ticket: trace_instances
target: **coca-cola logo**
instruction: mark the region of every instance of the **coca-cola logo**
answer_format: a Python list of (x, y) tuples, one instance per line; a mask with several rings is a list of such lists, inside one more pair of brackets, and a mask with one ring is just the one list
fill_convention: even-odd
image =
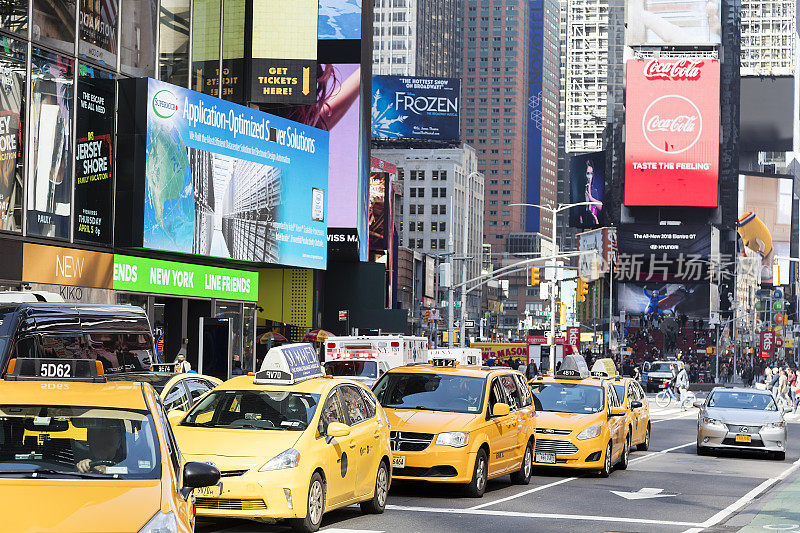
[(644, 75), (647, 80), (671, 80), (675, 81), (682, 80), (696, 80), (700, 78), (701, 68), (704, 63), (702, 60), (681, 60), (672, 62), (668, 62), (657, 60), (651, 60), (645, 67)]
[(656, 99), (648, 106), (643, 115), (642, 126), (644, 136), (650, 146), (660, 152), (667, 154), (679, 154), (692, 148), (700, 139), (703, 124), (700, 110), (693, 102), (684, 96), (676, 95), (665, 95)]

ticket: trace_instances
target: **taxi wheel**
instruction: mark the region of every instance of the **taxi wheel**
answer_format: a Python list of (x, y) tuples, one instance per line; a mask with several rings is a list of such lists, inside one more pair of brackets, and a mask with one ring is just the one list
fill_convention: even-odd
[(520, 470), (514, 472), (510, 475), (512, 483), (520, 485), (528, 485), (530, 481), (532, 470), (533, 455), (531, 442), (529, 441), (524, 453)]
[(607, 478), (610, 474), (612, 469), (612, 445), (610, 440), (605, 451), (603, 468), (599, 472), (599, 476), (603, 478)]
[(644, 440), (643, 442), (637, 445), (637, 449), (640, 451), (647, 451), (649, 448), (651, 432), (651, 427), (649, 423), (648, 423)]
[(620, 459), (618, 463), (618, 468), (621, 470), (626, 470), (628, 466), (629, 462), (629, 456), (631, 444), (631, 439), (630, 434), (627, 435), (624, 447)]
[(488, 460), (486, 452), (482, 449), (479, 449), (476, 456), (473, 474), (471, 482), (466, 487), (466, 493), (468, 497), (478, 498), (482, 497), (486, 489), (488, 477)]
[(290, 521), (294, 530), (308, 533), (317, 531), (320, 527), (325, 506), (326, 486), (319, 473), (315, 473), (311, 478), (309, 489), (307, 508), (307, 513), (306, 517), (302, 519), (298, 518)]
[(366, 514), (382, 514), (385, 509), (388, 493), (390, 476), (387, 465), (385, 461), (381, 461), (377, 471), (374, 495), (371, 499), (360, 503), (361, 511)]

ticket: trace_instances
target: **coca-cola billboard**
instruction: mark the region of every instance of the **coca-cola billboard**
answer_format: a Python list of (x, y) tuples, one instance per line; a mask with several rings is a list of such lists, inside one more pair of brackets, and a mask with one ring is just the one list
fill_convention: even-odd
[(629, 206), (669, 206), (714, 207), (718, 204), (719, 131), (719, 94), (720, 72), (718, 60), (700, 59), (638, 59), (627, 61), (626, 139), (625, 152), (625, 204)]

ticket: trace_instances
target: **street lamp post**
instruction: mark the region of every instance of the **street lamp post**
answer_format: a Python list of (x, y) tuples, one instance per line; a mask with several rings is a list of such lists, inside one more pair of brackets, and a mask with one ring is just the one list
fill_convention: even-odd
[(592, 201), (588, 202), (581, 202), (569, 204), (560, 204), (555, 208), (534, 204), (527, 203), (509, 204), (515, 206), (533, 207), (544, 210), (550, 213), (552, 217), (552, 224), (551, 239), (553, 250), (551, 264), (551, 271), (554, 279), (550, 301), (551, 301), (550, 334), (551, 343), (549, 367), (551, 373), (555, 372), (555, 289), (557, 285), (556, 260), (558, 253), (556, 217), (558, 213), (564, 210), (579, 206), (590, 205), (595, 205), (602, 206), (601, 202)]

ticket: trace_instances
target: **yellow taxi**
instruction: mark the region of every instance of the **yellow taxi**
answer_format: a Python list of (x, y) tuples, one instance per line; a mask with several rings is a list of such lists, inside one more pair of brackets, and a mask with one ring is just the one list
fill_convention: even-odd
[(376, 397), (387, 413), (391, 427), (391, 441), (394, 479), (463, 484), (467, 495), (481, 498), (490, 479), (509, 474), (514, 483), (528, 484), (532, 470), (535, 416), (532, 398), (523, 374), (506, 367), (459, 366), (454, 359), (434, 359), (431, 364), (416, 364), (394, 368), (383, 375), (373, 387)]
[(123, 374), (114, 374), (108, 376), (109, 381), (132, 381), (148, 383), (155, 389), (168, 412), (175, 410), (187, 411), (198, 399), (210, 390), (223, 382), (215, 377), (192, 372), (184, 373), (177, 373), (173, 372), (174, 364), (157, 364), (151, 372), (127, 372)]
[(620, 402), (612, 382), (605, 378), (605, 374), (591, 377), (584, 359), (580, 355), (567, 356), (554, 377), (543, 377), (532, 380), (530, 386), (537, 413), (536, 446), (533, 463), (537, 466), (553, 466), (596, 470), (601, 477), (608, 477), (615, 464), (621, 469), (627, 469), (631, 441), (626, 422), (627, 411)]
[(631, 378), (617, 375), (613, 378), (612, 382), (621, 404), (626, 410), (626, 420), (631, 438), (631, 445), (636, 446), (638, 450), (645, 451), (649, 449), (651, 429), (649, 406), (645, 393), (638, 381)]
[(367, 513), (383, 513), (391, 479), (391, 453), (389, 447), (389, 428), (386, 416), (369, 389), (358, 382), (324, 376), (315, 351), (310, 344), (290, 344), (270, 349), (257, 374), (236, 377), (217, 387), (202, 398), (186, 414), (175, 410), (170, 415), (179, 445), (189, 459), (214, 464), (221, 472), (221, 483), (197, 493), (196, 505), (198, 516), (243, 518), (259, 521), (289, 520), (294, 528), (301, 531), (317, 531), (324, 512), (356, 503)]
[(162, 404), (149, 385), (129, 382), (110, 383), (105, 380), (101, 361), (57, 359), (12, 359), (0, 387), (0, 500), (9, 512), (3, 514), (3, 531), (72, 532), (127, 532), (154, 533), (167, 531), (189, 533), (194, 530), (195, 521), (193, 489), (216, 484), (219, 479), (218, 469), (203, 463), (185, 463), (177, 446)]

